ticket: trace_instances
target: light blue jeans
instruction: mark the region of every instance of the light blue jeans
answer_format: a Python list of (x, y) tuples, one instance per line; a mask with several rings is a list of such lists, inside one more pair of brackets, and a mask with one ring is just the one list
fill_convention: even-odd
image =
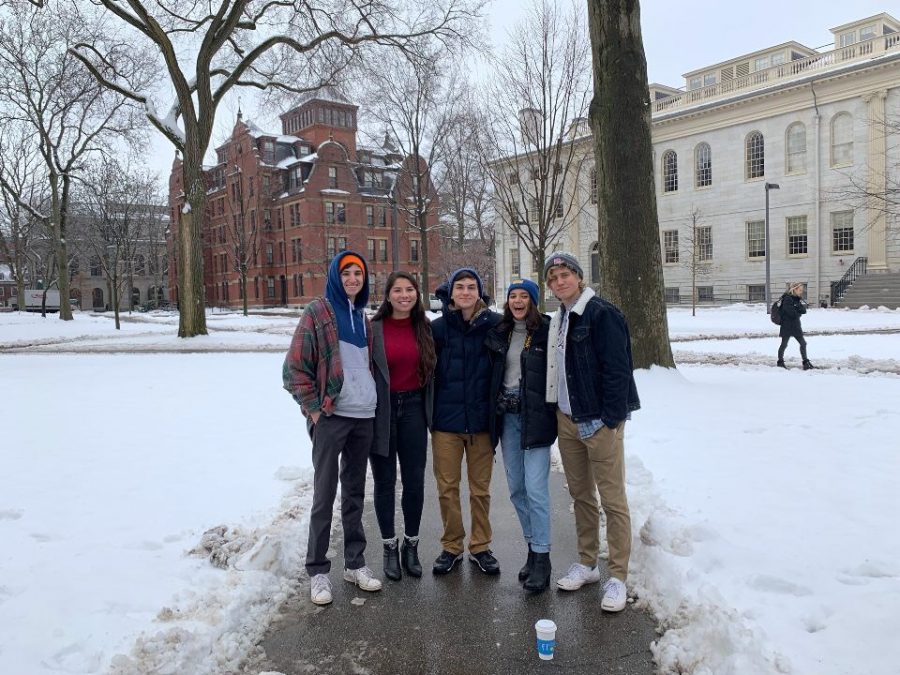
[(541, 447), (524, 450), (521, 446), (521, 423), (519, 414), (506, 413), (504, 417), (504, 424), (501, 445), (506, 475), (510, 493), (510, 499), (516, 510), (526, 542), (530, 544), (531, 550), (537, 553), (546, 553), (550, 551), (550, 506), (549, 485), (550, 447)]

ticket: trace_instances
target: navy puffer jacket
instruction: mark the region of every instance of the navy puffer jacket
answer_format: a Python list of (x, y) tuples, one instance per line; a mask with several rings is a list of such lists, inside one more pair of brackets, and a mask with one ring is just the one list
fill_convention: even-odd
[(436, 294), (444, 303), (444, 315), (431, 322), (437, 358), (434, 386), (433, 430), (438, 431), (469, 434), (489, 432), (490, 419), (495, 407), (488, 402), (491, 378), (491, 357), (485, 345), (485, 336), (500, 320), (500, 315), (487, 309), (484, 300), (480, 300), (471, 321), (465, 323), (460, 311), (449, 306), (449, 286), (445, 284), (437, 290)]

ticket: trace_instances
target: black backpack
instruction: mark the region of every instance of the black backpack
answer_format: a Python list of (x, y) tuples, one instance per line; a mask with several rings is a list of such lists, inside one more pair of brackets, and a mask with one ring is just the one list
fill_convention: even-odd
[(773, 303), (770, 309), (770, 318), (773, 324), (780, 326), (782, 322), (781, 305), (781, 299), (780, 299)]

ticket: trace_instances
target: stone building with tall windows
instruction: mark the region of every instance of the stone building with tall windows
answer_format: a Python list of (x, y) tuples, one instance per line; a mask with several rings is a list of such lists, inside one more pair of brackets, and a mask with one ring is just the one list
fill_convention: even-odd
[[(805, 281), (810, 302), (832, 302), (832, 287), (852, 268), (875, 274), (900, 271), (900, 215), (884, 208), (878, 197), (897, 189), (900, 171), (900, 22), (884, 13), (832, 28), (834, 46), (821, 52), (790, 41), (685, 73), (684, 87), (650, 85), (653, 147), (661, 248), (667, 302), (689, 302), (695, 292), (699, 301), (760, 301), (765, 298), (766, 258), (768, 252), (771, 294), (778, 296), (790, 281)], [(578, 184), (566, 186), (569, 197), (586, 205), (573, 213), (557, 247), (574, 250), (585, 261), (590, 283), (599, 283), (595, 176), (590, 135), (576, 135), (571, 142), (580, 146), (586, 167)], [(504, 284), (528, 253), (502, 224), (497, 239), (498, 284)], [(766, 241), (766, 201), (768, 197), (768, 236)]]
[[(370, 300), (380, 302), (387, 277), (395, 268), (410, 272), (424, 290), (438, 283), (440, 235), (437, 225), (437, 194), (430, 182), (424, 194), (430, 194), (432, 207), (427, 216), (431, 279), (423, 283), (423, 251), (420, 229), (414, 226), (413, 181), (429, 172), (399, 151), (387, 137), (381, 147), (365, 147), (357, 143), (357, 107), (336, 90), (330, 88), (305, 96), (280, 116), (281, 131), (265, 131), (239, 114), (230, 137), (216, 149), (216, 164), (204, 167), (207, 184), (207, 205), (204, 221), (204, 283), (207, 306), (240, 308), (244, 302), (241, 268), (246, 270), (247, 305), (251, 307), (299, 306), (324, 293), (329, 262), (340, 250), (351, 249), (364, 254), (369, 264)], [(170, 260), (177, 260), (174, 247), (181, 210), (185, 201), (180, 160), (175, 160), (169, 180), (169, 203), (171, 219)], [(175, 265), (169, 266), (172, 302), (177, 298), (177, 270)]]

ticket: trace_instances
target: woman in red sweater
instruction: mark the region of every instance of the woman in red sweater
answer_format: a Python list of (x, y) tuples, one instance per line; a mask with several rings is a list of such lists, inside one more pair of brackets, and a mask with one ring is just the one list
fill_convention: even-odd
[[(432, 379), (436, 358), (431, 330), (417, 282), (409, 272), (395, 271), (388, 277), (384, 301), (372, 319), (373, 353), (378, 400), (375, 424), (375, 437), (370, 459), (374, 481), (374, 504), (384, 546), (384, 573), (387, 578), (398, 581), (401, 577), (401, 564), (409, 575), (420, 578), (422, 571), (417, 552), (419, 530), (424, 498), (424, 477), (427, 455), (427, 431), (430, 427), (433, 394)], [(395, 497), (398, 459), (402, 484), (401, 508), (404, 520), (404, 538), (400, 545), (395, 529)]]

